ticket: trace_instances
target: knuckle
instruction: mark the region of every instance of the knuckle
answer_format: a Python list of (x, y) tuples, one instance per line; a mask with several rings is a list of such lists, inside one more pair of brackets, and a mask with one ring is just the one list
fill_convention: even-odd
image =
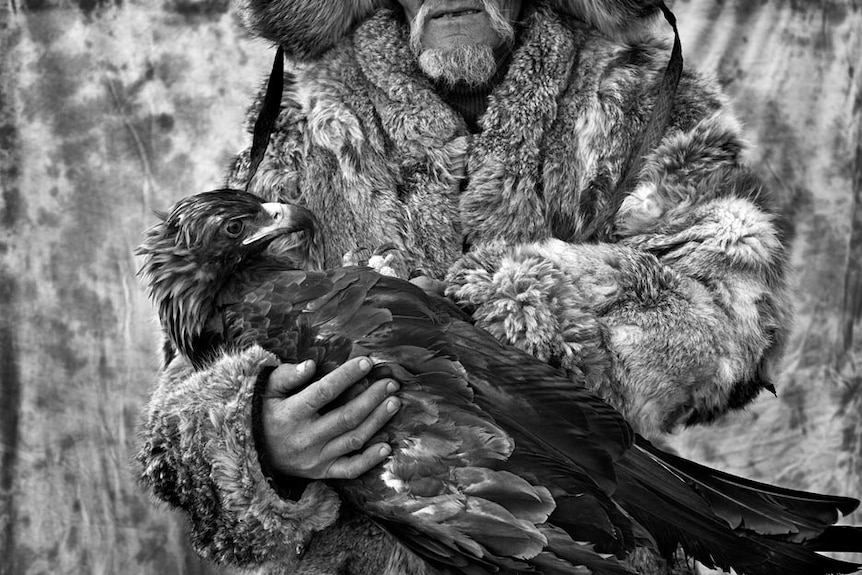
[(310, 439), (304, 437), (300, 438), (297, 438), (290, 443), (290, 451), (294, 452), (299, 455), (307, 451), (312, 447), (312, 443)]
[(345, 443), (348, 449), (352, 451), (357, 451), (364, 445), (363, 438), (357, 435), (352, 435), (347, 437)]
[(335, 462), (331, 462), (325, 466), (323, 473), (321, 474), (323, 478), (339, 478), (340, 476), (337, 470), (337, 466)]
[(296, 475), (304, 476), (308, 476), (312, 474), (316, 471), (317, 466), (313, 464), (313, 462), (304, 459), (302, 460), (294, 461), (292, 466), (294, 470)]
[(321, 381), (315, 388), (313, 396), (315, 403), (319, 405), (325, 405), (331, 402), (333, 398), (333, 393), (328, 386)]
[(310, 433), (303, 433), (292, 436), (287, 444), (293, 449), (291, 450), (302, 456), (307, 456), (312, 450), (318, 442), (315, 436)]
[(350, 464), (345, 467), (343, 474), (344, 478), (349, 479), (355, 479), (361, 475), (361, 471), (358, 466), (354, 464)]
[(357, 423), (355, 415), (351, 412), (346, 410), (339, 413), (337, 420), (337, 424), (340, 430), (344, 431), (348, 431), (352, 430), (356, 427)]

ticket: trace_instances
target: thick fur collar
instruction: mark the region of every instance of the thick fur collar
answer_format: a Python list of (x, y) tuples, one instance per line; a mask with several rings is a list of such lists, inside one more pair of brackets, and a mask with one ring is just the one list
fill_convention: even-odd
[[(237, 0), (238, 9), (247, 28), (255, 34), (282, 46), (289, 58), (298, 61), (311, 61), (317, 59), (360, 23), (381, 8), (398, 8), (396, 0)], [(616, 39), (634, 40), (643, 36), (649, 28), (649, 24), (658, 12), (660, 0), (532, 0), (536, 4), (545, 4), (562, 13), (581, 19), (602, 32)]]

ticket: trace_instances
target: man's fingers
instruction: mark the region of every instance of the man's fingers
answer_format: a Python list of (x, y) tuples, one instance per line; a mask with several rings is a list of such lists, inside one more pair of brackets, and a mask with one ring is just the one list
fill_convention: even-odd
[(393, 394), (399, 389), (399, 385), (393, 379), (382, 379), (375, 382), (360, 394), (343, 405), (320, 417), (315, 426), (328, 433), (332, 438), (354, 430), (368, 418), (370, 414), (382, 404), (387, 397)]
[(296, 394), (297, 408), (300, 416), (308, 416), (318, 412), (336, 398), (349, 387), (363, 378), (370, 370), (372, 366), (370, 359), (365, 356), (348, 361), (321, 379)]
[(295, 389), (300, 387), (310, 381), (315, 371), (316, 366), (314, 360), (308, 360), (299, 364), (281, 364), (271, 373), (266, 387), (265, 396), (271, 398), (282, 398), (290, 395)]
[(326, 473), (326, 478), (353, 479), (363, 474), (385, 459), (391, 453), (391, 447), (387, 444), (376, 444), (370, 446), (361, 453), (351, 456), (340, 457), (331, 464)]
[(325, 458), (337, 458), (358, 451), (363, 448), (370, 438), (376, 434), (389, 419), (391, 419), (401, 406), (400, 400), (396, 397), (390, 397), (376, 407), (370, 415), (362, 422), (331, 440), (324, 448), (321, 455)]

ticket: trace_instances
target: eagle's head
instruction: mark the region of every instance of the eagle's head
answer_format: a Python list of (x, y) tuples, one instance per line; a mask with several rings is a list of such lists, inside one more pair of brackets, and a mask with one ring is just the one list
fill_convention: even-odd
[(230, 297), (234, 288), (269, 270), (319, 268), (314, 241), (315, 220), (311, 212), (300, 206), (277, 203), (265, 203), (253, 195), (239, 190), (221, 189), (190, 196), (180, 201), (166, 214), (158, 214), (161, 220), (145, 232), (145, 239), (135, 252), (145, 258), (138, 274), (144, 279), (150, 297), (157, 306), (160, 320), (172, 344), (187, 357), (191, 357), (197, 340), (219, 303)]

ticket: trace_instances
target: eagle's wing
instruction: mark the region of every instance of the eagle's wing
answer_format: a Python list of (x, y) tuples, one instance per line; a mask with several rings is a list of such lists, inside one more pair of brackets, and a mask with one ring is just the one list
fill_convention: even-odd
[(389, 375), (401, 381), (402, 408), (379, 437), (395, 447), (386, 463), (355, 481), (340, 483), (344, 496), (430, 560), (469, 572), (493, 572), (498, 569), (570, 573), (576, 564), (595, 573), (618, 573), (625, 568), (601, 553), (622, 553), (647, 531), (659, 550), (669, 553), (679, 544), (701, 562), (756, 575), (849, 572), (857, 567), (812, 552), (836, 541), (848, 541), (848, 535), (831, 528), (839, 512), (851, 511), (856, 501), (797, 492), (749, 482), (667, 455), (638, 437), (615, 410), (553, 368), (475, 328), (451, 305), (405, 282), (350, 267), (325, 274), (291, 271), (263, 283), (226, 314), (241, 343), (253, 340), (280, 355), (285, 362), (312, 356), (328, 371), (355, 355), (370, 355), (379, 365), (369, 378)]
[[(546, 573), (573, 573), (579, 564), (588, 572), (614, 574), (629, 572), (614, 559), (596, 552), (588, 537), (619, 553), (633, 544), (628, 518), (609, 500), (615, 484), (614, 462), (632, 444), (632, 431), (619, 414), (590, 394), (567, 384), (563, 374), (535, 360), (508, 373), (495, 373), (493, 362), (477, 368), (488, 349), (478, 349), (468, 371), (461, 362), (462, 346), (457, 353), (449, 341), (453, 324), (486, 336), (482, 343), (498, 346), (497, 341), (467, 324), (459, 312), (409, 284), (354, 267), (323, 274), (290, 270), (263, 282), (225, 310), (226, 331), (240, 347), (255, 341), (287, 362), (313, 356), (326, 372), (353, 356), (368, 355), (377, 365), (369, 380), (386, 375), (399, 379), (402, 407), (384, 429), (381, 438), (394, 446), (388, 461), (356, 480), (337, 483), (342, 495), (431, 561), (468, 571), (533, 570), (538, 563)], [(557, 506), (556, 499), (566, 503), (566, 509), (581, 514), (557, 527), (547, 521)], [(477, 404), (475, 394), (503, 394), (494, 402), (506, 425)], [(588, 542), (576, 542), (566, 529)], [(534, 429), (528, 438), (521, 429)], [(515, 386), (519, 394), (505, 392)]]

